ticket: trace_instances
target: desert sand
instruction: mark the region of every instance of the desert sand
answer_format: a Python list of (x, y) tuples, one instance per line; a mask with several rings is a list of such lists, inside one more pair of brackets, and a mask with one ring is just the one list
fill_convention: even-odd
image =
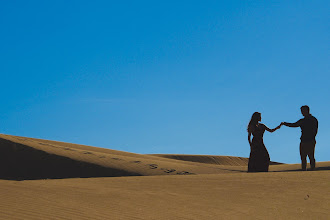
[(280, 164), (273, 162), (268, 173), (246, 173), (248, 158), (206, 155), (145, 155), (68, 143), (0, 134), (0, 219), (330, 219), (330, 162), (318, 162), (316, 171), (299, 172), (300, 164)]

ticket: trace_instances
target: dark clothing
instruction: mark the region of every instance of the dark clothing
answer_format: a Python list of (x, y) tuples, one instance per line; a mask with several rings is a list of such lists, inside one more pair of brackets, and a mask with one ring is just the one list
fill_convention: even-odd
[(300, 145), (300, 153), (302, 164), (302, 170), (306, 170), (307, 166), (307, 162), (306, 157), (308, 156), (310, 160), (311, 169), (314, 170), (315, 168), (315, 159), (314, 155), (316, 142), (310, 141), (312, 142), (301, 142)]
[(301, 129), (302, 134), (300, 140), (301, 138), (301, 142), (310, 142), (315, 141), (315, 139), (318, 129), (318, 121), (315, 117), (310, 114), (309, 115), (298, 121), (294, 123), (288, 123), (286, 122), (283, 124), (289, 127), (300, 127)]
[(314, 155), (316, 142), (315, 138), (317, 134), (318, 130), (318, 121), (315, 117), (310, 114), (309, 114), (295, 123), (286, 123), (285, 121), (284, 125), (291, 127), (300, 127), (301, 129), (302, 134), (300, 140), (301, 138), (300, 149), (300, 154), (302, 163), (302, 170), (306, 170), (307, 166), (307, 159), (306, 161), (307, 156), (309, 157), (310, 161), (311, 169), (314, 170), (315, 168), (315, 157)]
[(265, 131), (265, 125), (261, 124), (258, 124), (252, 132), (253, 137), (251, 147), (251, 151), (249, 159), (248, 168), (248, 172), (268, 172), (269, 165), (270, 161), (270, 158), (267, 150), (263, 142), (263, 135)]

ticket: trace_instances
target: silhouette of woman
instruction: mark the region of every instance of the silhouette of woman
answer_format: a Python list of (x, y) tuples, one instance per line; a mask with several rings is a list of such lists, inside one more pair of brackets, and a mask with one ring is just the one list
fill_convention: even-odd
[[(257, 112), (255, 112), (252, 116), (250, 122), (249, 121), (247, 132), (248, 130), (248, 139), (251, 149), (248, 166), (248, 172), (268, 172), (269, 165), (270, 159), (268, 152), (264, 144), (263, 139), (263, 135), (265, 131), (266, 130), (270, 132), (274, 132), (275, 131), (281, 127), (281, 125), (280, 125), (273, 129), (268, 128), (266, 125), (259, 123), (261, 120), (261, 113)], [(251, 133), (253, 137), (251, 142)]]

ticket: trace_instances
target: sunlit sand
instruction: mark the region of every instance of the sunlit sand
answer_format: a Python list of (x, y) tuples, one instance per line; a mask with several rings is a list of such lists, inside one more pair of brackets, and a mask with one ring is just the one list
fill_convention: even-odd
[(145, 155), (67, 143), (6, 135), (0, 135), (1, 156), (0, 205), (0, 219), (257, 219), (328, 219), (330, 211), (330, 162), (318, 162), (316, 171), (300, 172), (300, 164), (272, 164), (268, 173), (246, 173), (248, 159), (239, 157), (195, 155)]

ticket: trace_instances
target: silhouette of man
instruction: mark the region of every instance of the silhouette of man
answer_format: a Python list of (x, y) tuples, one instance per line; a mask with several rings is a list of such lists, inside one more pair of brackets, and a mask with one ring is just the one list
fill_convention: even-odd
[(305, 171), (307, 170), (307, 162), (306, 157), (308, 156), (310, 160), (311, 170), (315, 170), (315, 159), (314, 155), (316, 142), (315, 138), (317, 134), (318, 130), (318, 121), (315, 117), (310, 114), (310, 108), (306, 105), (301, 107), (301, 112), (304, 117), (296, 122), (292, 123), (282, 122), (281, 125), (284, 125), (290, 127), (300, 127), (301, 129), (302, 134), (301, 136), (300, 151), (302, 170)]

